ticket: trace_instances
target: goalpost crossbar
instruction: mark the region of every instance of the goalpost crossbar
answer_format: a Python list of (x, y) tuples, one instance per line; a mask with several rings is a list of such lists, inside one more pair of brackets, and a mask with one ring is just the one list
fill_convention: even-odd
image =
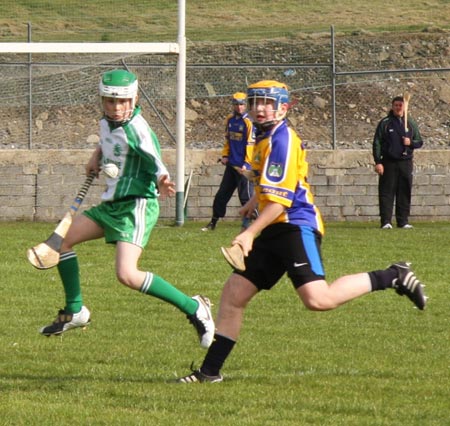
[(137, 42), (131, 43), (118, 42), (112, 43), (94, 43), (86, 42), (80, 43), (28, 42), (2, 42), (0, 45), (0, 53), (126, 53), (144, 53), (167, 54), (179, 54), (179, 43), (141, 43)]

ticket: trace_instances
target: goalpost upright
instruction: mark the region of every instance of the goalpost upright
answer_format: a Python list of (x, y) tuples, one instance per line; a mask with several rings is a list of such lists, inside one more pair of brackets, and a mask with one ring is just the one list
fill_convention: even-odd
[(185, 0), (178, 0), (178, 49), (179, 47), (177, 66), (177, 83), (176, 106), (176, 138), (177, 142), (176, 179), (176, 225), (181, 226), (184, 222), (184, 192), (185, 152), (185, 115), (186, 81), (186, 50), (185, 19), (186, 14), (185, 5)]
[(83, 42), (78, 43), (56, 42), (0, 42), (0, 53), (16, 54), (23, 53), (31, 54), (36, 53), (114, 53), (167, 54), (177, 54), (176, 109), (176, 217), (176, 223), (179, 227), (184, 224), (184, 184), (185, 162), (185, 112), (186, 80), (186, 52), (185, 19), (186, 9), (185, 0), (178, 0), (178, 29), (177, 42), (157, 43), (133, 42), (105, 42), (101, 43)]

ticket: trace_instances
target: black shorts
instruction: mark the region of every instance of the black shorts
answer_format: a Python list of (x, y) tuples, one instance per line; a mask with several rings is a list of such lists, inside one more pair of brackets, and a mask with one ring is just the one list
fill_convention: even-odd
[(312, 281), (325, 279), (320, 249), (321, 235), (315, 230), (308, 226), (300, 226), (284, 223), (278, 223), (266, 227), (254, 241), (253, 248), (245, 260), (246, 270), (242, 272), (234, 271), (252, 282), (260, 290), (267, 290), (271, 288), (278, 282), (286, 271), (295, 289)]

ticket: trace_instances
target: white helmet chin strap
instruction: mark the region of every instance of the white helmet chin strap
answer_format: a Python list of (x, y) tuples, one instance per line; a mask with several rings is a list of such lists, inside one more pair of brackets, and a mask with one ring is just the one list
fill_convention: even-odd
[(279, 121), (283, 120), (286, 117), (287, 111), (286, 109), (283, 113), (282, 108), (282, 104), (280, 103), (278, 107), (278, 109), (275, 114), (276, 120)]
[(258, 124), (260, 123), (255, 122), (253, 123), (255, 127), (264, 131), (269, 129), (271, 128), (280, 121), (281, 121), (286, 117), (287, 111), (288, 110), (284, 111), (282, 109), (282, 104), (280, 103), (277, 110), (273, 109), (272, 112), (274, 112), (274, 116), (275, 116), (273, 120), (268, 120), (263, 123)]
[(109, 121), (111, 121), (117, 123), (123, 123), (127, 121), (131, 118), (133, 111), (134, 110), (124, 110), (122, 116), (124, 117), (120, 120), (116, 120), (113, 118), (107, 115), (107, 114), (105, 111), (104, 114), (105, 118)]
[[(132, 97), (134, 98), (128, 98), (131, 99), (131, 108), (123, 111), (123, 118), (120, 120), (115, 120), (112, 118), (108, 116), (103, 105), (103, 97), (101, 97), (101, 105), (103, 112), (105, 118), (109, 121), (116, 124), (121, 124), (126, 122), (130, 120), (135, 108), (137, 100), (137, 96)], [(123, 98), (117, 98), (120, 99), (125, 99)]]

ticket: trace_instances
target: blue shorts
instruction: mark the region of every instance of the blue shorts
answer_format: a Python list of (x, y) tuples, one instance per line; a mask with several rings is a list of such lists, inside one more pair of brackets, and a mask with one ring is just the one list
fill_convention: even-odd
[(251, 281), (259, 290), (268, 290), (274, 286), (286, 271), (294, 287), (296, 288), (313, 281), (326, 279), (320, 251), (321, 235), (310, 226), (301, 226), (284, 223), (278, 223), (267, 226), (254, 241), (253, 248), (245, 260), (246, 270), (242, 272), (235, 272)]

